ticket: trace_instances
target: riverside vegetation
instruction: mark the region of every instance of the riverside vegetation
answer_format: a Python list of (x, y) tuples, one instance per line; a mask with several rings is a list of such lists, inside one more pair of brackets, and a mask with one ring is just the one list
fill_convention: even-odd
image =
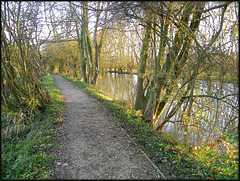
[[(179, 178), (186, 179), (238, 179), (238, 174), (239, 170), (238, 165), (238, 150), (234, 147), (238, 142), (238, 132), (237, 130), (231, 134), (225, 134), (224, 137), (225, 138), (226, 154), (222, 155), (218, 149), (202, 144), (201, 146), (189, 147), (182, 141), (178, 141), (173, 135), (162, 132), (158, 132), (152, 128), (152, 125), (142, 120), (142, 113), (131, 108), (128, 101), (118, 100), (114, 100), (114, 98), (108, 96), (96, 89), (90, 84), (79, 81), (76, 79), (65, 75), (61, 75), (65, 78), (97, 100), (106, 108), (111, 112), (116, 121), (121, 125), (140, 147), (153, 161), (168, 179), (175, 179)], [(231, 138), (233, 140), (231, 144), (228, 142)]]
[(61, 124), (61, 114), (64, 110), (62, 99), (60, 92), (55, 86), (53, 78), (48, 74), (41, 78), (43, 84), (49, 92), (54, 104), (48, 105), (44, 113), (40, 112), (34, 116), (30, 117), (20, 111), (19, 112), (15, 112), (7, 108), (2, 105), (1, 110), (1, 136), (2, 140), (1, 149), (1, 179), (50, 179), (52, 175), (51, 169), (52, 163), (55, 159), (54, 153), (50, 151), (57, 147), (57, 144), (55, 136), (57, 129), (57, 125)]

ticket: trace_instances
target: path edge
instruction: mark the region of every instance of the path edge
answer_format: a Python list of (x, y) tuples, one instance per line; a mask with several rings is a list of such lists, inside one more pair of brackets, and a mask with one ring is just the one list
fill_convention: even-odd
[(117, 123), (117, 124), (128, 138), (140, 152), (147, 160), (156, 170), (158, 173), (159, 174), (158, 177), (162, 179), (167, 180), (167, 179), (164, 175), (158, 168), (151, 160), (144, 152), (136, 143), (129, 135), (116, 120), (113, 116), (112, 113), (107, 110), (100, 102), (95, 99), (98, 104), (106, 111), (108, 112), (114, 122)]

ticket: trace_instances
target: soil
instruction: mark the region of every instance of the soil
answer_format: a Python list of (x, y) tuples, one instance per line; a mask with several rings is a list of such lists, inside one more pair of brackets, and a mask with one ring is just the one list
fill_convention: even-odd
[(127, 137), (122, 130), (116, 123), (108, 112), (94, 99), (75, 86), (70, 82), (59, 75), (51, 74), (53, 77), (57, 86), (60, 90), (65, 99), (64, 103), (66, 108), (66, 112), (64, 115), (64, 122), (58, 130), (58, 136), (59, 146), (56, 151), (57, 153), (57, 159), (54, 163), (54, 179), (158, 179), (158, 173), (154, 168)]

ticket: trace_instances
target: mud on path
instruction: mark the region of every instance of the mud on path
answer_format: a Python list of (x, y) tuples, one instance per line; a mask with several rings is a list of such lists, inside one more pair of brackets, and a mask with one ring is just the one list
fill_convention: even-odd
[(57, 179), (158, 179), (158, 174), (154, 168), (129, 140), (122, 130), (114, 121), (105, 109), (95, 100), (68, 81), (59, 75), (51, 74), (53, 77), (57, 86), (60, 90), (65, 99), (66, 114), (64, 116), (64, 122), (58, 132), (59, 146), (57, 150), (57, 159), (54, 163), (54, 178)]

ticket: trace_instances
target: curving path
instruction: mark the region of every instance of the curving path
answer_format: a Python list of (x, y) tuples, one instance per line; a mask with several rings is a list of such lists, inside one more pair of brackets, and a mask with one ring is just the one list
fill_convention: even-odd
[(57, 86), (65, 98), (66, 113), (64, 116), (64, 122), (58, 132), (60, 145), (57, 151), (58, 157), (55, 163), (55, 179), (157, 179), (158, 177), (156, 170), (153, 167), (139, 151), (135, 148), (133, 143), (129, 141), (127, 137), (118, 125), (114, 121), (105, 109), (95, 100), (58, 74), (51, 74), (53, 77)]

